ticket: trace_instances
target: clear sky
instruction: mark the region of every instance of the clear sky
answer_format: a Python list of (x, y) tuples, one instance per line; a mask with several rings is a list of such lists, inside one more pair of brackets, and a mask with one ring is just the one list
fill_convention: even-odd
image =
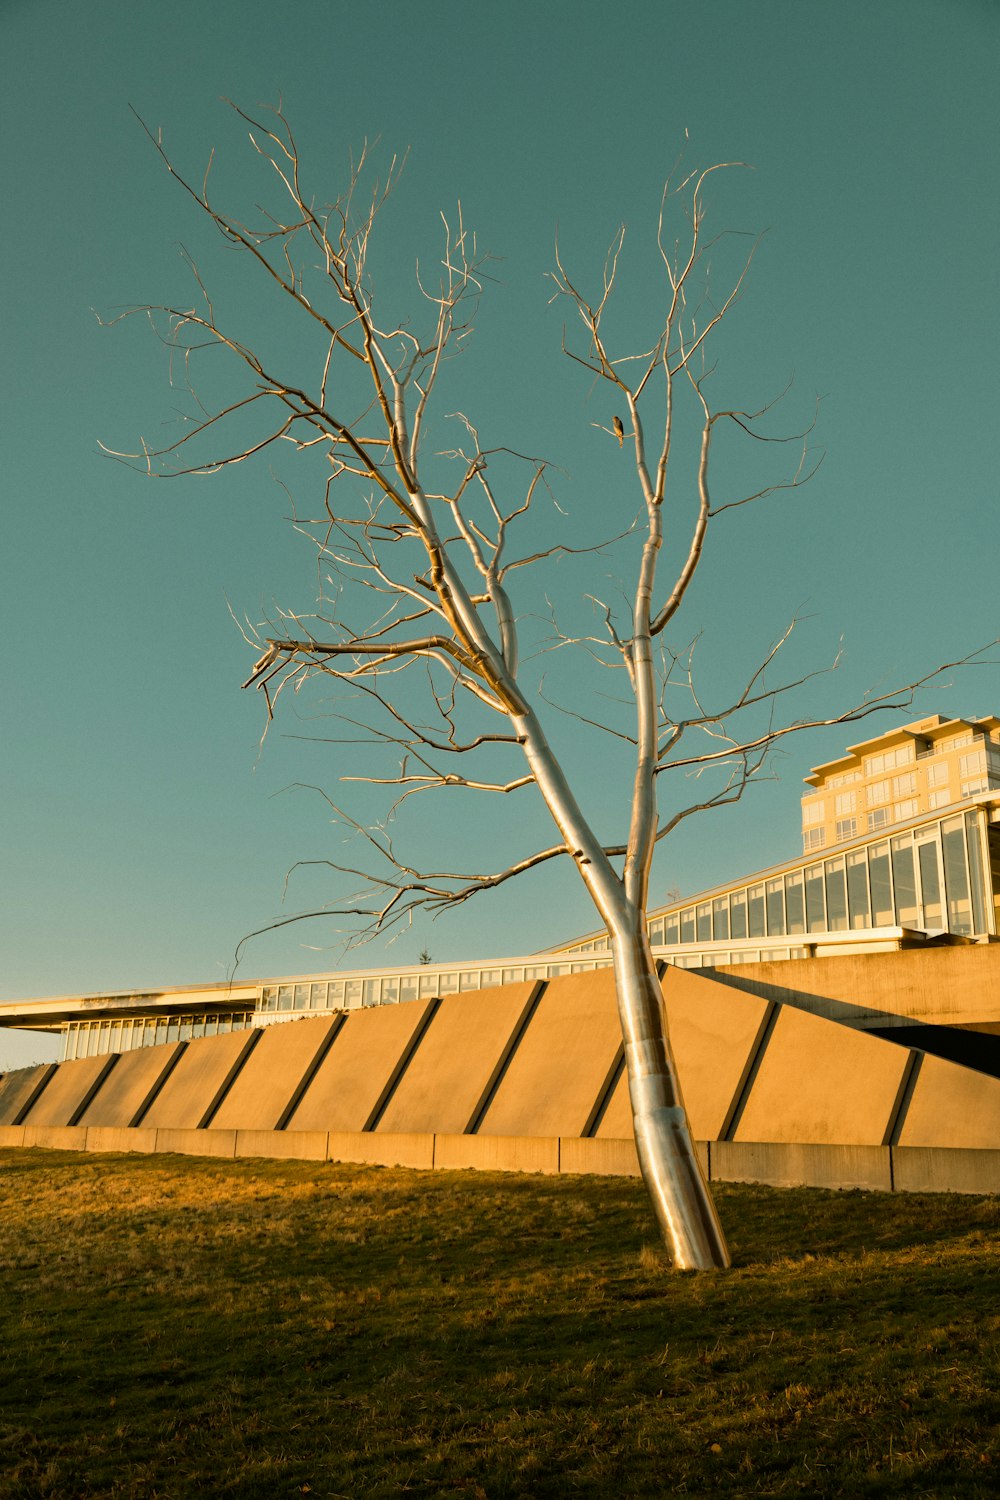
[[(305, 779), (339, 794), (337, 752), (273, 732), (260, 753), (261, 700), (238, 691), (250, 661), (226, 605), (257, 620), (272, 601), (302, 600), (315, 564), (281, 521), (288, 508), (263, 465), (232, 478), (153, 485), (100, 455), (99, 439), (119, 448), (158, 434), (173, 411), (162, 352), (138, 326), (105, 332), (94, 317), (130, 303), (192, 298), (182, 244), (219, 277), (228, 265), (134, 123), (131, 103), (197, 177), (214, 145), (229, 201), (257, 193), (244, 132), (218, 101), (284, 102), (318, 195), (337, 192), (350, 148), (371, 137), (411, 156), (393, 211), (384, 285), (406, 307), (415, 253), (433, 246), (438, 214), (460, 198), (481, 243), (499, 258), (467, 360), (468, 403), (498, 441), (554, 456), (561, 502), (586, 517), (596, 503), (594, 411), (586, 382), (558, 357), (563, 312), (546, 305), (555, 231), (580, 275), (594, 275), (617, 222), (629, 224), (631, 304), (641, 312), (661, 183), (682, 146), (691, 164), (742, 159), (756, 169), (718, 182), (711, 201), (718, 226), (768, 230), (745, 296), (717, 350), (729, 390), (757, 405), (794, 377), (793, 418), (823, 398), (818, 438), (828, 457), (809, 491), (735, 523), (710, 558), (688, 619), (725, 665), (767, 644), (797, 609), (809, 616), (803, 651), (823, 662), (844, 642), (842, 667), (804, 706), (845, 703), (872, 684), (904, 679), (998, 636), (997, 350), (1000, 345), (997, 77), (1000, 9), (992, 0), (662, 0), (606, 6), (583, 0), (495, 4), (229, 0), (0, 0), (2, 235), (2, 732), (0, 996), (11, 999), (224, 979), (240, 937), (283, 913), (282, 877), (295, 860), (337, 857), (321, 803), (281, 789)], [(801, 776), (867, 730), (821, 732), (790, 745), (770, 781), (734, 809), (689, 822), (657, 867), (658, 888), (689, 892), (791, 855), (798, 848)], [(594, 926), (570, 871), (486, 897), (399, 940), (398, 961), (530, 951)], [(334, 968), (336, 934), (311, 925), (257, 940), (241, 961), (245, 977)], [(468, 848), (537, 842), (540, 815), (509, 801), (462, 808)], [(982, 714), (1000, 709), (997, 666), (953, 678), (912, 713)], [(45, 1042), (0, 1038), (0, 1068), (47, 1054)], [(594, 759), (577, 766), (585, 795), (601, 802), (608, 774)]]

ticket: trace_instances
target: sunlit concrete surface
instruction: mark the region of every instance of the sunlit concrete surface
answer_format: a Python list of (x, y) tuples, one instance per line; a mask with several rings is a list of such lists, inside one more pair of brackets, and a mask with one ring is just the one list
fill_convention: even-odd
[(994, 1148), (1000, 1146), (1000, 1080), (937, 1057), (924, 1056), (899, 1135), (898, 1143), (901, 1147)]
[(512, 1137), (444, 1134), (436, 1137), (434, 1166), (441, 1169), (465, 1169), (556, 1173), (559, 1169), (559, 1140), (555, 1137)]
[(212, 1127), (274, 1131), (290, 1103), (299, 1081), (306, 1077), (339, 1023), (339, 1018), (325, 1017), (312, 1020), (304, 1020), (266, 1029), (257, 1044), (248, 1056), (211, 1120)]
[(241, 1129), (236, 1131), (235, 1156), (322, 1160), (328, 1159), (328, 1133), (319, 1131), (312, 1132), (254, 1129)]
[(536, 984), (525, 982), (447, 997), (440, 1004), (377, 1124), (377, 1131), (417, 1131), (460, 1134), (470, 1127), (480, 1106), (484, 1103), (527, 1012)]
[(908, 1051), (894, 1044), (841, 1027), (786, 1006), (778, 1014), (775, 1025), (732, 1136), (739, 1142), (791, 1142), (821, 1145), (883, 1145), (889, 1129), (908, 1060)]
[(403, 1166), (430, 1170), (434, 1164), (434, 1135), (425, 1133), (355, 1133), (330, 1131), (327, 1156), (334, 1161), (349, 1161), (389, 1166)]
[(479, 1125), (478, 1135), (521, 1136), (583, 1135), (599, 1095), (608, 1082), (622, 1040), (614, 1001), (613, 980), (609, 971), (596, 971), (549, 983)]
[(711, 1142), (711, 1175), (714, 1180), (758, 1182), (779, 1186), (806, 1186), (839, 1189), (855, 1188), (888, 1191), (893, 1187), (890, 1149), (882, 1146), (781, 1142)]
[(236, 1070), (259, 1038), (259, 1032), (241, 1031), (203, 1039), (193, 1044), (188, 1044), (147, 1111), (137, 1123), (147, 1127), (183, 1130), (195, 1129), (212, 1115), (214, 1107), (230, 1083)]
[(751, 992), (812, 1010), (817, 1015), (867, 1029), (897, 1025), (951, 1025), (995, 1031), (1000, 1018), (1000, 944), (914, 949), (893, 953), (878, 953), (727, 966), (717, 978), (746, 986)]
[(155, 1096), (155, 1091), (177, 1061), (182, 1044), (172, 1043), (160, 1047), (145, 1049), (120, 1055), (95, 1096), (76, 1120), (76, 1124), (107, 1127), (129, 1125), (143, 1114), (143, 1106)]
[[(436, 1001), (426, 1000), (350, 1013), (286, 1125), (293, 1130), (364, 1131), (388, 1094)], [(289, 1028), (307, 1023), (287, 1022)]]
[[(697, 1140), (713, 1140), (720, 1135), (745, 1080), (769, 1009), (767, 1003), (757, 997), (729, 991), (693, 971), (668, 968), (662, 982), (671, 1044), (691, 1131)], [(622, 1138), (631, 1135), (632, 1121), (626, 1076), (622, 1074), (596, 1131), (597, 1137)]]
[(15, 1071), (0, 1077), (0, 1126), (11, 1126), (21, 1118), (34, 1095), (55, 1071), (55, 1064), (42, 1064)]
[(22, 1116), (21, 1122), (30, 1127), (62, 1127), (76, 1124), (87, 1104), (102, 1081), (117, 1064), (117, 1058), (105, 1056), (81, 1059), (58, 1066), (26, 1114)]

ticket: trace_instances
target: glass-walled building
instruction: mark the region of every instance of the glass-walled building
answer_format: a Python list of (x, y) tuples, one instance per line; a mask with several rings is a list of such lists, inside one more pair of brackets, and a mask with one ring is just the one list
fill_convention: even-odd
[[(789, 862), (651, 912), (648, 935), (657, 955), (687, 967), (793, 958), (850, 947), (884, 943), (891, 929), (906, 934), (987, 940), (997, 934), (1000, 884), (1000, 718), (949, 720), (936, 715), (849, 748), (845, 757), (815, 768), (805, 781), (811, 790), (803, 797), (803, 855)], [(608, 939), (598, 935), (568, 946), (570, 953), (606, 952)]]

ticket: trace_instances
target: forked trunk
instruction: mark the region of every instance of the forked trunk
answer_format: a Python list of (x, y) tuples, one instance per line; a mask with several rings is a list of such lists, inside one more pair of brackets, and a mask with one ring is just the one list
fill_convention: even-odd
[(730, 1263), (728, 1248), (690, 1132), (670, 1048), (661, 989), (644, 927), (611, 937), (617, 1000), (623, 1037), (636, 1144), (641, 1172), (663, 1235), (677, 1269), (726, 1268)]

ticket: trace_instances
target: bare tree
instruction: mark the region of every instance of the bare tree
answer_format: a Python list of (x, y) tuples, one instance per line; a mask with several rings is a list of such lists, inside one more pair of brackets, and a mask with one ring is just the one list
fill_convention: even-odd
[[(671, 1053), (646, 917), (653, 852), (685, 817), (738, 800), (780, 739), (807, 724), (836, 724), (910, 702), (912, 691), (874, 696), (829, 719), (782, 720), (779, 710), (795, 682), (770, 680), (787, 632), (725, 702), (707, 704), (694, 683), (692, 650), (668, 650), (665, 640), (702, 559), (706, 535), (723, 512), (804, 483), (813, 469), (803, 433), (788, 478), (718, 503), (709, 484), (713, 444), (723, 428), (760, 441), (767, 412), (715, 408), (709, 401), (708, 345), (742, 291), (753, 248), (720, 299), (706, 291), (705, 188), (714, 167), (667, 183), (659, 211), (660, 310), (643, 349), (614, 349), (605, 333), (625, 239), (621, 229), (612, 243), (596, 297), (585, 295), (557, 252), (553, 287), (573, 317), (562, 346), (577, 371), (608, 398), (599, 430), (629, 457), (612, 527), (630, 550), (632, 573), (618, 608), (595, 598), (593, 632), (552, 627), (550, 647), (577, 647), (624, 686), (617, 703), (567, 707), (580, 723), (608, 732), (616, 755), (628, 753), (632, 789), (626, 827), (609, 843), (583, 808), (542, 724), (548, 704), (536, 670), (520, 662), (526, 619), (544, 591), (525, 582), (558, 562), (560, 592), (566, 595), (567, 558), (582, 563), (602, 542), (549, 540), (536, 512), (550, 485), (547, 461), (486, 443), (470, 416), (440, 411), (445, 371), (471, 328), (487, 271), (461, 215), (444, 221), (441, 265), (431, 285), (418, 273), (418, 304), (425, 326), (383, 313), (371, 276), (370, 247), (399, 165), (375, 181), (366, 151), (352, 167), (344, 196), (319, 211), (301, 183), (299, 151), (281, 111), (263, 123), (239, 112), (284, 204), (250, 225), (215, 206), (208, 189), (181, 178), (157, 136), (150, 136), (167, 167), (227, 241), (245, 253), (317, 342), (294, 376), (226, 324), (200, 281), (198, 306), (130, 309), (148, 314), (185, 369), (206, 347), (228, 351), (249, 378), (245, 391), (217, 409), (197, 408), (171, 445), (122, 456), (158, 476), (213, 473), (290, 443), (319, 487), (317, 514), (295, 520), (316, 542), (324, 586), (313, 612), (283, 612), (259, 633), (261, 652), (245, 684), (262, 690), (270, 717), (281, 692), (318, 676), (346, 693), (347, 726), (395, 757), (391, 769), (359, 778), (385, 788), (393, 817), (412, 796), (456, 787), (506, 795), (532, 788), (552, 817), (553, 839), (495, 870), (433, 870), (403, 858), (385, 820), (373, 827), (335, 808), (368, 852), (365, 863), (333, 866), (359, 885), (321, 910), (353, 919), (362, 935), (382, 934), (419, 911), (439, 912), (558, 859), (574, 863), (609, 936), (640, 1166), (675, 1267), (704, 1268), (729, 1264), (726, 1244), (690, 1136)], [(690, 476), (675, 477), (675, 422), (682, 395), (696, 426), (698, 455)], [(696, 794), (666, 816), (658, 811), (658, 792), (667, 773)], [(434, 452), (427, 435), (448, 414), (460, 435), (454, 447)], [(665, 585), (657, 575), (665, 539), (681, 561)], [(670, 239), (674, 215), (683, 227), (680, 241)]]

